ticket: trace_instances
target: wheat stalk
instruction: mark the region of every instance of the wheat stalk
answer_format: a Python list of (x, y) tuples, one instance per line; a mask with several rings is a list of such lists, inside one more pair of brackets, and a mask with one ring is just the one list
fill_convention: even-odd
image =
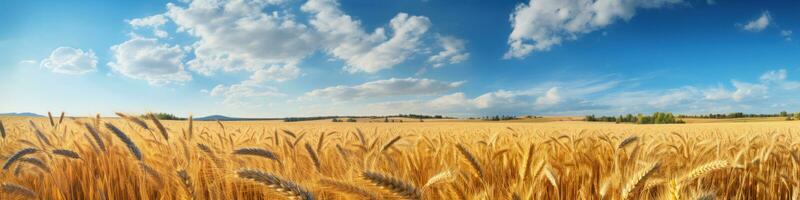
[(6, 136), (6, 131), (4, 126), (1, 120), (0, 121), (0, 135), (3, 137), (1, 138), (5, 138)]
[(6, 161), (3, 166), (3, 169), (6, 170), (16, 161), (22, 157), (26, 155), (34, 153), (38, 151), (37, 149), (33, 148), (25, 148), (18, 151), (14, 154), (7, 160)]
[(104, 141), (102, 139), (100, 136), (98, 131), (92, 126), (88, 124), (84, 124), (85, 128), (89, 131), (92, 136), (92, 137), (101, 150), (104, 151), (106, 150)]
[(49, 173), (51, 171), (49, 167), (47, 166), (45, 162), (40, 159), (32, 157), (23, 157), (18, 159), (20, 160), (18, 161), (31, 164), (41, 169), (41, 170)]
[(56, 149), (52, 150), (52, 153), (58, 155), (74, 159), (80, 159), (80, 155), (76, 152), (70, 150), (64, 149)]
[(221, 159), (217, 157), (213, 151), (212, 152), (211, 148), (206, 145), (202, 143), (198, 143), (197, 146), (200, 150), (207, 154), (213, 161), (218, 168), (224, 168), (224, 163)]
[(34, 191), (23, 186), (11, 183), (2, 183), (2, 189), (4, 193), (14, 194), (18, 194), (24, 196), (28, 198), (36, 198), (36, 194)]
[(475, 171), (478, 175), (479, 178), (483, 178), (484, 173), (482, 168), (478, 160), (474, 157), (472, 153), (461, 144), (457, 144), (456, 146), (460, 153), (464, 156)]
[(401, 136), (397, 136), (391, 140), (381, 148), (381, 152), (384, 152), (390, 148), (403, 137)]
[(278, 157), (277, 155), (276, 155), (271, 151), (259, 148), (251, 147), (244, 147), (246, 148), (241, 148), (234, 150), (233, 154), (238, 155), (246, 155), (257, 156), (269, 159), (276, 161), (280, 163), (281, 161)]
[(150, 129), (148, 125), (143, 121), (140, 119), (136, 117), (130, 116), (123, 113), (117, 112), (115, 114), (122, 118), (126, 120), (134, 123), (143, 128), (148, 130)]
[(317, 154), (309, 143), (305, 143), (305, 148), (307, 151), (309, 155), (317, 170), (318, 171), (320, 171), (321, 164), (319, 158)]
[(621, 199), (627, 199), (636, 194), (636, 190), (642, 188), (642, 186), (653, 173), (660, 167), (660, 163), (657, 162), (652, 164), (648, 167), (638, 172), (631, 177), (630, 178), (625, 186), (621, 192)]
[(55, 123), (53, 119), (52, 113), (48, 111), (48, 118), (51, 125), (51, 127), (55, 127)]
[(449, 170), (444, 170), (429, 178), (423, 188), (427, 188), (433, 185), (441, 182), (448, 181), (454, 179), (454, 173), (453, 173)]
[(44, 135), (37, 127), (33, 121), (29, 120), (29, 123), (37, 137), (41, 142), (43, 142), (49, 146), (53, 146), (52, 145), (50, 141), (47, 136)]
[(729, 167), (729, 163), (725, 160), (715, 160), (717, 161), (712, 161), (697, 167), (691, 171), (686, 175), (680, 179), (679, 183), (684, 183), (688, 181), (690, 181), (696, 178), (700, 177), (713, 171)]
[(142, 154), (140, 150), (137, 146), (127, 135), (112, 124), (108, 123), (105, 123), (106, 128), (108, 129), (122, 141), (125, 143), (131, 153), (140, 161), (142, 160)]
[(65, 112), (61, 112), (58, 122), (57, 126), (58, 125), (61, 125), (63, 121), (65, 114)]
[(366, 171), (362, 173), (362, 177), (379, 187), (386, 189), (397, 195), (406, 199), (415, 200), (421, 199), (421, 194), (415, 187), (396, 178), (376, 172)]
[(622, 140), (619, 144), (617, 148), (620, 149), (624, 148), (628, 145), (638, 140), (638, 136), (632, 135)]
[(288, 198), (307, 200), (314, 200), (314, 195), (299, 185), (293, 182), (286, 180), (274, 175), (256, 170), (248, 169), (240, 169), (237, 173), (240, 178), (247, 179), (263, 184)]
[(195, 197), (192, 181), (191, 183), (191, 177), (190, 177), (185, 169), (178, 169), (176, 173), (177, 175), (180, 179), (182, 184), (189, 195), (194, 199)]
[(166, 129), (157, 117), (153, 113), (149, 113), (148, 116), (150, 118), (164, 138), (165, 140), (169, 140), (169, 136)]
[(382, 199), (378, 195), (348, 183), (338, 181), (331, 179), (323, 178), (318, 181), (322, 184), (330, 187), (333, 189), (343, 192), (360, 196), (365, 199), (371, 200), (375, 200)]

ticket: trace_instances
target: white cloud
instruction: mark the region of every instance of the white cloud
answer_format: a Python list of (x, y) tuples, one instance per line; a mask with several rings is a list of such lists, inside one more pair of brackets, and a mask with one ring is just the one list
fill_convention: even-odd
[(392, 79), (381, 80), (369, 82), (353, 86), (346, 86), (342, 85), (314, 90), (306, 93), (303, 99), (327, 98), (335, 100), (342, 101), (365, 98), (371, 98), (391, 96), (426, 95), (440, 93), (460, 86), (465, 82), (445, 82), (436, 80), (428, 79), (407, 78), (403, 79), (391, 78)]
[(161, 29), (161, 28), (167, 21), (166, 17), (162, 14), (158, 14), (160, 15), (155, 15), (147, 17), (134, 19), (127, 21), (132, 27), (137, 28), (148, 27), (153, 29), (153, 34), (157, 37), (161, 38), (165, 38), (169, 35), (167, 32)]
[(272, 81), (281, 82), (294, 79), (298, 77), (300, 73), (300, 69), (293, 64), (286, 64), (288, 65), (280, 66), (275, 65), (265, 69), (260, 69), (254, 72), (250, 78), (250, 80), (260, 83), (266, 81)]
[(721, 86), (719, 86), (715, 88), (710, 88), (703, 91), (703, 95), (705, 99), (710, 100), (722, 100), (731, 98), (731, 96), (732, 92), (731, 92), (720, 85)]
[(760, 84), (750, 83), (733, 80), (732, 84), (735, 90), (731, 91), (724, 88), (720, 86), (716, 88), (711, 88), (703, 91), (703, 95), (705, 99), (710, 100), (732, 100), (737, 102), (749, 99), (765, 98), (768, 93), (768, 86), (765, 84)]
[(266, 14), (264, 11), (283, 1), (252, 1), (242, 0), (222, 2), (207, 0), (197, 0), (190, 3), (186, 8), (170, 3), (166, 14), (178, 27), (178, 31), (186, 32), (199, 39), (194, 45), (194, 58), (188, 62), (189, 69), (205, 75), (212, 75), (215, 71), (223, 70), (227, 72), (244, 70), (253, 72), (265, 69), (275, 65), (295, 64), (313, 52), (318, 44), (314, 33), (305, 25), (294, 20), (292, 15), (284, 12), (274, 11)]
[(170, 83), (176, 83), (185, 82), (191, 80), (191, 75), (184, 70), (184, 66), (182, 60), (185, 56), (185, 51), (179, 46), (170, 46), (166, 44), (161, 44), (155, 39), (138, 37), (134, 37), (129, 40), (111, 47), (113, 55), (113, 61), (108, 64), (113, 70), (123, 75), (131, 78), (145, 80), (152, 85), (162, 85)]
[(642, 0), (630, 1), (608, 0), (531, 0), (526, 4), (521, 4), (516, 7), (510, 17), (511, 24), (513, 29), (508, 39), (510, 48), (503, 58), (522, 58), (534, 51), (548, 51), (551, 47), (559, 45), (566, 40), (575, 40), (580, 36), (608, 26), (619, 20), (628, 21), (635, 15), (638, 9), (646, 9), (659, 8), (684, 2), (680, 0)]
[(783, 89), (789, 90), (800, 89), (800, 81), (793, 81), (787, 80), (787, 71), (784, 69), (780, 69), (778, 70), (773, 70), (765, 72), (760, 78), (762, 82), (766, 83), (767, 84), (775, 84), (779, 86)]
[(742, 25), (741, 26), (742, 29), (747, 31), (754, 32), (758, 32), (762, 31), (767, 27), (769, 26), (772, 19), (771, 15), (770, 15), (769, 11), (764, 11), (758, 18), (748, 22), (746, 24)]
[(767, 93), (768, 88), (766, 85), (749, 83), (737, 81), (733, 80), (732, 83), (736, 89), (731, 96), (732, 99), (736, 101), (740, 101), (747, 98), (764, 98)]
[(780, 34), (785, 40), (790, 41), (792, 40), (793, 31), (791, 30), (781, 30)]
[(435, 110), (445, 110), (463, 108), (468, 106), (469, 100), (465, 96), (465, 94), (461, 92), (457, 92), (449, 95), (444, 95), (427, 102), (427, 106)]
[(355, 20), (340, 9), (337, 0), (310, 0), (302, 6), (302, 10), (313, 15), (310, 22), (323, 37), (326, 52), (332, 56), (343, 60), (347, 63), (346, 70), (352, 73), (359, 72), (374, 73), (381, 70), (388, 69), (405, 61), (418, 50), (422, 36), (426, 33), (431, 25), (430, 20), (423, 16), (411, 16), (405, 13), (398, 13), (389, 23), (389, 27), (392, 33), (388, 37), (384, 28), (378, 28), (371, 34), (363, 30), (360, 21)]
[(692, 87), (687, 86), (682, 88), (677, 89), (673, 89), (666, 91), (652, 99), (648, 101), (648, 104), (656, 108), (664, 109), (677, 104), (684, 104), (693, 101), (697, 99), (701, 96), (701, 92), (696, 89)]
[(285, 94), (278, 92), (276, 88), (262, 85), (252, 82), (246, 82), (229, 86), (226, 86), (221, 84), (214, 87), (209, 93), (210, 96), (215, 97), (221, 97), (225, 99), (222, 102), (223, 104), (236, 107), (260, 107), (265, 105), (269, 100), (269, 98), (274, 98), (285, 97)]
[(544, 94), (536, 99), (535, 105), (541, 107), (545, 107), (555, 105), (561, 102), (562, 102), (562, 98), (559, 94), (558, 87), (554, 87), (550, 89)]
[(785, 69), (781, 69), (779, 70), (774, 70), (768, 71), (763, 74), (760, 76), (760, 80), (765, 81), (774, 81), (772, 82), (778, 81), (782, 81), (786, 79), (787, 77), (787, 72)]
[(57, 47), (48, 58), (43, 59), (40, 63), (41, 67), (49, 69), (56, 73), (71, 74), (83, 74), (94, 71), (96, 70), (97, 58), (92, 50), (84, 51), (83, 50), (69, 47)]
[(330, 115), (338, 112), (378, 114), (408, 113), (441, 114), (460, 116), (479, 116), (503, 114), (566, 115), (581, 115), (588, 114), (611, 115), (662, 112), (672, 112), (684, 114), (696, 114), (742, 112), (776, 112), (782, 110), (789, 110), (800, 105), (800, 101), (794, 98), (800, 86), (800, 82), (791, 80), (781, 72), (786, 70), (765, 71), (762, 82), (752, 83), (733, 80), (729, 83), (707, 88), (689, 85), (662, 89), (636, 89), (639, 81), (648, 81), (640, 79), (621, 79), (610, 77), (597, 79), (555, 83), (541, 83), (525, 90), (509, 90), (501, 89), (480, 94), (473, 98), (462, 92), (455, 92), (438, 96), (421, 97), (417, 95), (402, 101), (394, 98), (381, 102), (338, 102), (331, 106), (320, 105), (307, 111), (312, 112), (319, 108), (337, 107), (341, 110), (326, 110)]
[(471, 100), (475, 107), (481, 109), (489, 108), (499, 106), (508, 106), (517, 103), (517, 97), (521, 95), (517, 92), (515, 92), (504, 90), (498, 90), (498, 91), (486, 93), (475, 98)]
[(39, 62), (36, 60), (22, 60), (18, 62), (20, 63), (18, 64), (28, 65), (35, 64)]
[(465, 41), (454, 37), (448, 36), (437, 36), (437, 40), (442, 49), (443, 50), (435, 55), (431, 56), (428, 60), (429, 63), (432, 63), (434, 68), (442, 66), (446, 64), (456, 64), (467, 60), (470, 54), (466, 52)]

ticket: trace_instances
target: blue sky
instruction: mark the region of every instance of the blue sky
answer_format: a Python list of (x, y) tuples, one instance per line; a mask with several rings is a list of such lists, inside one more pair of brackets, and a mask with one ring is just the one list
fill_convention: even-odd
[(109, 114), (115, 111), (137, 113), (154, 111), (198, 115), (220, 114), (247, 117), (272, 117), (326, 115), (372, 115), (412, 113), (470, 116), (504, 114), (567, 115), (643, 113), (661, 111), (684, 113), (734, 112), (771, 113), (782, 111), (800, 111), (800, 66), (799, 47), (793, 33), (800, 25), (799, 1), (578, 0), (476, 1), (407, 0), (401, 1), (268, 0), (202, 1), (3, 1), (0, 10), (0, 112), (30, 112), (65, 111), (76, 115)]

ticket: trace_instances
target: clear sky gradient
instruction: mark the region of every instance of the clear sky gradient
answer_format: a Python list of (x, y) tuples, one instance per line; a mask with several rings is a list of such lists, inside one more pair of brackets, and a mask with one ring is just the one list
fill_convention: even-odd
[(631, 1), (613, 0), (450, 1), (437, 0), (367, 1), (304, 0), (92, 1), (0, 1), (0, 112), (65, 112), (76, 115), (109, 114), (116, 111), (135, 113), (155, 111), (173, 113), (181, 116), (218, 114), (243, 117), (273, 117), (329, 115), (374, 115), (410, 113), (462, 116), (501, 115), (612, 115), (661, 111), (693, 114), (734, 112), (765, 113), (800, 110), (800, 46), (794, 33), (800, 28), (800, 2), (787, 0), (768, 1), (652, 0)]

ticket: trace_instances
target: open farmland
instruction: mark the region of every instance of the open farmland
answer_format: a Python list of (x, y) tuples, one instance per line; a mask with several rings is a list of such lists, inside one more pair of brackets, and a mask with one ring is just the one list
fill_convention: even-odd
[(797, 197), (799, 176), (798, 149), (800, 124), (793, 122), (714, 123), (659, 125), (645, 125), (575, 122), (524, 123), (456, 122), (389, 123), (275, 122), (160, 121), (140, 118), (45, 118), (1, 117), (4, 137), (0, 146), (0, 158), (3, 162), (1, 199), (387, 199), (693, 199), (715, 197), (722, 199), (789, 199)]

